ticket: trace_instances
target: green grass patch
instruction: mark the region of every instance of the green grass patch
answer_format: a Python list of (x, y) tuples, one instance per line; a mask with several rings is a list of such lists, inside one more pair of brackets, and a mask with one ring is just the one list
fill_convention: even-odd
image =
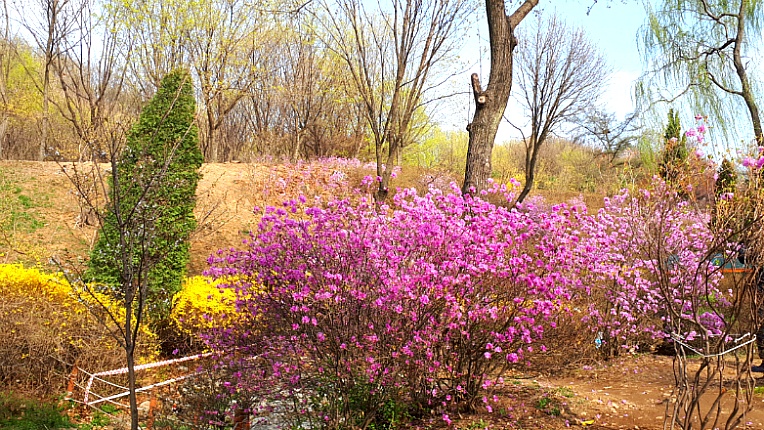
[(48, 429), (52, 430), (57, 429), (76, 428), (77, 426), (71, 422), (67, 416), (63, 414), (63, 410), (55, 404), (36, 401), (19, 397), (12, 394), (0, 394), (0, 428), (7, 430), (31, 430)]
[(31, 233), (41, 228), (46, 224), (38, 218), (37, 208), (44, 206), (47, 200), (46, 196), (25, 193), (24, 189), (10, 178), (6, 176), (2, 170), (0, 170), (0, 230), (8, 232), (20, 231), (27, 233)]

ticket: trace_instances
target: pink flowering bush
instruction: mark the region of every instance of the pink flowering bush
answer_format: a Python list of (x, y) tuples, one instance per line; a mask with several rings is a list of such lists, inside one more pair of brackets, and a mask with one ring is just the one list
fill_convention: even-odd
[(236, 283), (225, 286), (236, 291), (238, 312), (259, 316), (251, 320), (253, 326), (240, 326), (216, 333), (209, 341), (216, 350), (236, 351), (221, 361), (243, 372), (230, 389), (255, 391), (271, 405), (280, 398), (290, 398), (291, 419), (334, 427), (365, 427), (379, 419), (385, 405), (406, 403), (411, 413), (470, 408), (482, 402), (481, 392), (493, 384), (492, 378), (519, 362), (535, 346), (542, 349), (543, 321), (555, 312), (557, 302), (567, 299), (570, 280), (561, 274), (554, 261), (562, 262), (565, 251), (551, 239), (557, 214), (532, 219), (529, 213), (511, 210), (476, 199), (434, 191), (421, 197), (406, 189), (398, 192), (390, 206), (379, 207), (364, 198), (358, 206), (343, 200), (330, 201), (326, 207), (312, 207), (303, 200), (287, 202), (282, 208), (267, 208), (258, 229), (240, 250), (222, 251), (210, 259), (212, 275), (255, 277), (265, 292), (252, 293), (250, 283)]
[(703, 332), (706, 337), (720, 335), (729, 303), (726, 294), (720, 291), (721, 272), (711, 262), (710, 257), (720, 245), (710, 228), (708, 214), (678, 197), (678, 193), (656, 179), (652, 191), (643, 190), (634, 195), (624, 192), (606, 200), (604, 208), (594, 217), (583, 220), (583, 239), (577, 253), (585, 285), (584, 291), (589, 299), (589, 313), (585, 318), (591, 319), (591, 327), (600, 332), (606, 344), (610, 343), (606, 355), (613, 355), (616, 346), (631, 346), (650, 337), (664, 337), (672, 334), (687, 337), (693, 332)]
[[(359, 194), (354, 201), (334, 199), (323, 205), (311, 205), (303, 198), (265, 209), (261, 223), (241, 249), (222, 250), (210, 258), (209, 275), (225, 279), (219, 286), (234, 293), (236, 310), (242, 315), (231, 328), (214, 330), (206, 336), (209, 347), (220, 352), (219, 363), (232, 377), (224, 383), (230, 393), (252, 400), (246, 409), (262, 419), (277, 417), (289, 424), (333, 428), (361, 428), (387, 426), (402, 415), (440, 413), (446, 421), (450, 412), (481, 406), (491, 410), (490, 389), (507, 369), (523, 364), (530, 354), (544, 351), (543, 335), (556, 318), (584, 308), (583, 319), (594, 337), (597, 332), (612, 356), (621, 345), (630, 345), (650, 337), (674, 336), (682, 340), (724, 338), (729, 326), (726, 315), (730, 298), (718, 288), (720, 276), (710, 262), (711, 247), (718, 243), (708, 228), (708, 216), (678, 198), (677, 193), (658, 181), (652, 192), (644, 191), (632, 196), (626, 191), (607, 200), (604, 208), (593, 216), (580, 204), (539, 207), (528, 205), (510, 209), (480, 199), (434, 190), (421, 196), (412, 190), (399, 190), (389, 205), (380, 206)], [(515, 196), (498, 186), (481, 196), (512, 201)]]

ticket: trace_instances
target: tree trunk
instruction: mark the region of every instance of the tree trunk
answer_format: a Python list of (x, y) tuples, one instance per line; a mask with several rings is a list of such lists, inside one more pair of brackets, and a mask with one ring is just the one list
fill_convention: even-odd
[(464, 181), (461, 192), (467, 194), (484, 189), (491, 174), (491, 156), (497, 130), (506, 108), (511, 90), (513, 71), (513, 52), (517, 43), (514, 34), (515, 27), (531, 12), (540, 0), (526, 0), (508, 17), (506, 13), (504, 0), (486, 0), (486, 11), (489, 30), (490, 54), (490, 71), (488, 85), (483, 92), (477, 73), (471, 76), (473, 93), (476, 103), (476, 109), (472, 121), (467, 127), (469, 139)]
[(535, 178), (535, 167), (537, 163), (537, 154), (540, 146), (535, 138), (531, 137), (531, 145), (526, 151), (525, 176), (525, 182), (522, 190), (515, 203), (522, 203), (530, 192), (533, 186)]
[(124, 336), (126, 357), (128, 373), (128, 388), (129, 392), (128, 396), (130, 405), (131, 430), (139, 430), (139, 421), (136, 388), (135, 365), (134, 356), (136, 341), (132, 336), (133, 332), (132, 321), (133, 310), (131, 305), (132, 299), (128, 294), (126, 298), (125, 317), (125, 331)]
[(8, 123), (9, 121), (7, 115), (3, 117), (2, 121), (0, 121), (0, 160), (2, 160), (4, 156), (5, 155), (3, 150), (6, 138), (6, 135), (8, 127)]
[(750, 116), (757, 145), (761, 146), (764, 142), (764, 135), (762, 131), (761, 119), (758, 106), (753, 95), (749, 80), (746, 72), (745, 65), (742, 59), (741, 49), (745, 39), (745, 18), (747, 1), (741, 1), (738, 17), (737, 36), (733, 51), (733, 60), (736, 72), (741, 82), (741, 90), (740, 94), (744, 100)]
[(212, 162), (219, 162), (219, 142), (216, 142), (215, 137), (215, 132), (217, 131), (215, 118), (210, 105), (208, 103), (207, 108), (207, 128), (206, 144), (209, 149), (210, 153), (210, 159), (205, 161)]
[(130, 410), (131, 424), (131, 430), (139, 430), (139, 420), (136, 387), (135, 365), (134, 358), (134, 348), (131, 346), (130, 348), (126, 348), (128, 375), (128, 382)]
[(48, 60), (44, 70), (43, 85), (42, 116), (41, 131), (40, 144), (38, 150), (38, 160), (44, 162), (50, 126), (49, 102), (50, 94), (50, 65), (49, 67), (50, 60)]
[(50, 110), (49, 106), (50, 100), (50, 75), (55, 54), (54, 50), (55, 38), (57, 27), (58, 14), (60, 11), (58, 0), (53, 0), (46, 4), (47, 8), (47, 17), (48, 31), (44, 55), (45, 62), (43, 71), (42, 94), (42, 113), (41, 136), (38, 155), (39, 162), (44, 160), (48, 144), (50, 124)]
[[(378, 177), (379, 182), (378, 189), (374, 196), (376, 201), (380, 203), (385, 201), (389, 194), (389, 186), (392, 174), (395, 164), (400, 152), (400, 144), (395, 143), (392, 139), (389, 143), (390, 147), (390, 151), (383, 169), (382, 170), (381, 165), (378, 161)], [(381, 160), (381, 155), (377, 157)]]
[(295, 144), (292, 158), (293, 162), (297, 162), (298, 161), (301, 149), (301, 131), (302, 131), (298, 124), (296, 128), (295, 135)]

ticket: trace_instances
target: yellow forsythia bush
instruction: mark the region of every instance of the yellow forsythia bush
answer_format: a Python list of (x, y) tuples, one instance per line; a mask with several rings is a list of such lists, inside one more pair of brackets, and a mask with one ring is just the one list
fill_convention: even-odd
[(169, 317), (182, 333), (194, 337), (211, 328), (226, 328), (235, 316), (235, 293), (229, 289), (220, 290), (217, 286), (224, 282), (230, 282), (230, 279), (226, 280), (221, 279), (213, 280), (209, 277), (197, 276), (186, 279), (181, 290), (173, 297), (173, 308)]
[[(4, 334), (0, 337), (0, 386), (20, 385), (46, 392), (60, 391), (73, 364), (92, 372), (116, 368), (124, 366), (124, 352), (102, 324), (88, 308), (87, 300), (76, 295), (74, 290), (62, 275), (48, 274), (33, 268), (26, 268), (18, 264), (0, 264), (0, 325)], [(144, 328), (141, 341), (144, 345), (154, 345), (156, 339)], [(125, 315), (103, 295), (97, 299), (114, 309), (118, 319)], [(151, 346), (141, 351), (145, 359), (149, 359), (155, 349)], [(91, 310), (97, 310), (99, 306), (93, 305)]]

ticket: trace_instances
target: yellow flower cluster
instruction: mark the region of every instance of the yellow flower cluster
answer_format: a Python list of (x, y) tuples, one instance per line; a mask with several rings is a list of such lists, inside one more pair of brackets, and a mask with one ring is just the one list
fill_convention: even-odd
[(235, 293), (230, 289), (219, 289), (218, 285), (224, 282), (231, 282), (231, 279), (225, 280), (220, 279), (214, 280), (207, 277), (197, 276), (186, 279), (181, 290), (173, 297), (173, 306), (170, 318), (183, 333), (194, 336), (213, 327), (220, 328), (227, 327), (235, 315)]
[(76, 345), (79, 337), (72, 331), (78, 329), (88, 330), (87, 326), (95, 323), (89, 316), (86, 307), (75, 298), (71, 287), (62, 276), (53, 274), (46, 274), (37, 269), (26, 268), (18, 264), (2, 264), (0, 268), (0, 319), (14, 325), (13, 333), (21, 329), (21, 325), (26, 324), (27, 318), (42, 319), (42, 324), (63, 339), (67, 340), (63, 343)]
[[(0, 375), (10, 383), (21, 383), (43, 388), (57, 389), (57, 379), (52, 375), (59, 374), (74, 363), (88, 369), (106, 369), (120, 366), (124, 353), (92, 311), (97, 311), (96, 299), (116, 310), (116, 304), (101, 295), (95, 297), (80, 294), (59, 274), (49, 274), (34, 268), (26, 268), (19, 264), (0, 264), (0, 325), (3, 329), (3, 334), (0, 338), (0, 366), (6, 369), (13, 369), (12, 373)], [(152, 343), (153, 335), (144, 330), (146, 337), (141, 340), (144, 344)], [(150, 359), (153, 348), (141, 348), (146, 355), (140, 358)], [(118, 321), (121, 312), (116, 312)]]
[[(35, 268), (26, 268), (19, 264), (0, 264), (0, 323), (10, 324), (12, 333), (35, 330), (35, 324), (49, 336), (55, 337), (55, 342), (63, 347), (76, 348), (93, 348), (93, 342), (98, 343), (100, 348), (113, 349), (118, 344), (105, 333), (103, 322), (113, 325), (103, 311), (103, 306), (107, 307), (120, 325), (124, 323), (124, 309), (105, 295), (95, 292), (87, 292), (80, 288), (73, 287), (63, 275), (45, 273)], [(154, 344), (157, 337), (144, 326), (141, 332), (141, 342), (145, 344)], [(154, 355), (152, 351), (144, 350), (149, 356)], [(96, 315), (101, 315), (100, 322)]]

